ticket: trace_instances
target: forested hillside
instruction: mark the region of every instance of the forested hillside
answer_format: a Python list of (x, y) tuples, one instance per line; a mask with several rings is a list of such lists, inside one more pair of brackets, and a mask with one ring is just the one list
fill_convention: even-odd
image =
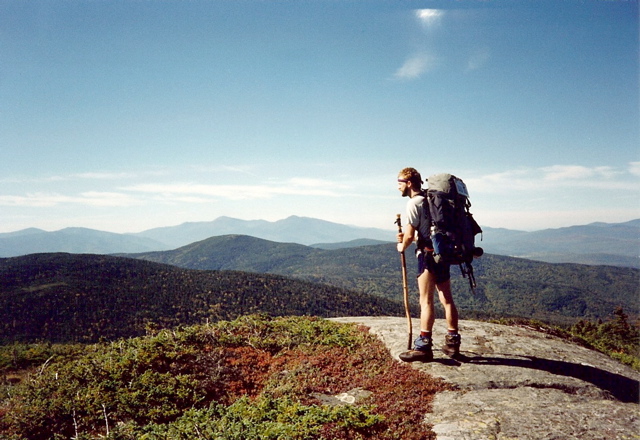
[[(467, 280), (462, 278), (457, 267), (452, 267), (452, 277), (457, 304), (469, 316), (497, 317), (512, 316), (532, 318), (555, 323), (570, 323), (582, 318), (597, 319), (609, 317), (617, 306), (622, 306), (631, 317), (637, 317), (640, 311), (637, 299), (640, 294), (640, 270), (610, 266), (593, 266), (574, 264), (554, 264), (509, 257), (486, 254), (473, 262), (478, 285), (474, 295), (470, 290)], [(188, 268), (207, 269), (231, 269), (274, 273), (327, 284), (395, 300), (401, 300), (402, 290), (400, 259), (393, 243), (331, 250), (316, 249), (294, 244), (275, 243), (246, 236), (225, 236), (212, 238), (171, 251), (131, 255), (140, 258)], [(417, 288), (414, 277), (416, 269), (415, 259), (410, 251), (406, 255), (414, 310), (417, 314)]]
[(323, 317), (366, 315), (400, 315), (404, 312), (401, 303), (331, 286), (290, 279), (281, 276), (230, 271), (208, 271), (190, 270), (139, 260), (107, 256), (71, 254), (34, 254), (26, 256), (0, 260), (0, 343), (13, 340), (92, 341), (144, 334), (149, 325), (168, 327), (212, 321), (234, 319), (239, 316), (254, 313), (265, 313), (273, 315), (311, 315)]

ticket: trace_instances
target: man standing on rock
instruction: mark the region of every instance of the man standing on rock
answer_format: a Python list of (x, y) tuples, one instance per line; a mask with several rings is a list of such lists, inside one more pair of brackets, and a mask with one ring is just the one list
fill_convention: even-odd
[(433, 360), (432, 343), (432, 331), (435, 320), (434, 299), (434, 290), (438, 291), (440, 301), (444, 307), (448, 329), (448, 333), (445, 337), (445, 345), (441, 348), (445, 354), (452, 357), (458, 354), (461, 340), (458, 330), (458, 313), (452, 295), (450, 279), (450, 265), (446, 263), (435, 263), (433, 253), (433, 246), (430, 236), (430, 217), (428, 205), (422, 187), (422, 181), (421, 176), (415, 168), (405, 168), (398, 174), (398, 188), (403, 197), (409, 197), (407, 205), (407, 223), (404, 233), (399, 233), (397, 237), (398, 241), (397, 248), (398, 252), (403, 252), (410, 246), (417, 236), (417, 246), (416, 255), (418, 259), (418, 274), (417, 278), (420, 298), (420, 321), (421, 329), (420, 336), (415, 340), (413, 349), (400, 354), (400, 359), (406, 362), (421, 361), (429, 361)]

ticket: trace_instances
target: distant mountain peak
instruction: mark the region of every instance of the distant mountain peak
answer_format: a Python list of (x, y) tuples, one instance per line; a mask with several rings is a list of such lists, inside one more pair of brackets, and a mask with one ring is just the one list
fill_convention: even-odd
[(16, 237), (36, 234), (45, 233), (46, 233), (46, 231), (41, 229), (35, 228), (27, 228), (25, 229), (13, 232), (5, 233), (0, 233), (0, 238), (7, 237)]

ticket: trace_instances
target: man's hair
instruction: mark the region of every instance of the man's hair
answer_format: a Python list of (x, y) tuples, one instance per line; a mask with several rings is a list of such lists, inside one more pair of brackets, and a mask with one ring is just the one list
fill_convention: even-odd
[(414, 168), (408, 167), (400, 171), (399, 178), (404, 179), (410, 181), (415, 189), (421, 189), (422, 181), (420, 173)]

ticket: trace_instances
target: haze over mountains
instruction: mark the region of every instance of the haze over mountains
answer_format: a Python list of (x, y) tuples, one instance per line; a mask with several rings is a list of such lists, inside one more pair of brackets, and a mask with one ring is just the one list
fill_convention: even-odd
[[(326, 249), (332, 249), (360, 246), (394, 241), (395, 233), (390, 221), (390, 230), (351, 226), (310, 218), (292, 216), (275, 222), (260, 220), (244, 220), (222, 217), (210, 222), (192, 222), (128, 234), (119, 234), (83, 228), (70, 228), (49, 232), (34, 228), (8, 233), (0, 233), (0, 257), (10, 257), (45, 252), (91, 253), (101, 254), (132, 253), (171, 250), (215, 236), (240, 234), (282, 243), (294, 243)], [(563, 262), (640, 268), (640, 218), (629, 222), (613, 224), (598, 223), (529, 232), (486, 227), (480, 244), (486, 252), (549, 262)]]

